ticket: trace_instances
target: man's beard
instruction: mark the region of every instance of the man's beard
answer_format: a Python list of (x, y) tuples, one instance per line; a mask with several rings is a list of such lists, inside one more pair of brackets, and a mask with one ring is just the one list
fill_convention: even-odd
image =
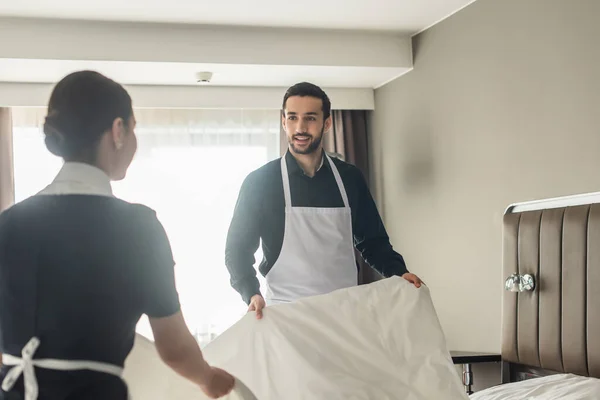
[[(315, 138), (310, 135), (306, 134), (294, 134), (288, 141), (289, 144), (294, 153), (299, 154), (304, 154), (302, 155), (310, 154), (318, 150), (320, 144), (322, 140), (324, 131), (324, 127), (323, 127), (319, 136), (319, 137)], [(312, 138), (312, 140), (306, 148), (302, 149), (297, 148), (294, 144), (294, 138), (300, 136), (300, 137), (304, 136), (308, 136)]]

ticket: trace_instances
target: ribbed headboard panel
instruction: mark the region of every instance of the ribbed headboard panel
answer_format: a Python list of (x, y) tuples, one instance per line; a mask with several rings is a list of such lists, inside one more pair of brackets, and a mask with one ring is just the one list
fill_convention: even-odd
[(538, 202), (535, 206), (510, 208), (504, 216), (503, 249), (503, 269), (505, 279), (512, 274), (530, 274), (535, 277), (536, 287), (534, 291), (515, 292), (503, 291), (502, 356), (504, 361), (556, 371), (600, 378), (600, 204), (596, 203), (559, 206), (555, 202), (551, 208), (544, 208), (543, 202)]

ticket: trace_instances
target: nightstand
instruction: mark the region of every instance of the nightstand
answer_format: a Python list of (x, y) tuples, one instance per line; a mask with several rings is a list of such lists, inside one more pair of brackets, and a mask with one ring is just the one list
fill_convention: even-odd
[(470, 365), (478, 363), (500, 362), (502, 357), (498, 354), (463, 351), (449, 351), (454, 364), (461, 364), (463, 368), (462, 381), (465, 388), (465, 392), (469, 395), (473, 393), (472, 389), (473, 381), (473, 374)]

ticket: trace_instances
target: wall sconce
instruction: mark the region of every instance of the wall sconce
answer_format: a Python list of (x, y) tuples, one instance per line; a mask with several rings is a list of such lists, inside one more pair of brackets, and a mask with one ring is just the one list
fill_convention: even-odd
[(533, 291), (535, 288), (535, 279), (533, 275), (528, 274), (520, 275), (515, 273), (508, 277), (505, 282), (505, 290), (513, 292), (518, 292)]

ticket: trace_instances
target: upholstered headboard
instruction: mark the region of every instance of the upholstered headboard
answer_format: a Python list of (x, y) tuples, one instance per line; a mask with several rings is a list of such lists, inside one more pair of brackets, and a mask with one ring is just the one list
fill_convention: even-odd
[(503, 291), (502, 338), (503, 383), (554, 373), (569, 373), (600, 378), (600, 193), (595, 193), (517, 204), (508, 207), (504, 216), (503, 247), (503, 266), (504, 280), (513, 274), (521, 275), (528, 274), (534, 276), (535, 288), (529, 291)]

